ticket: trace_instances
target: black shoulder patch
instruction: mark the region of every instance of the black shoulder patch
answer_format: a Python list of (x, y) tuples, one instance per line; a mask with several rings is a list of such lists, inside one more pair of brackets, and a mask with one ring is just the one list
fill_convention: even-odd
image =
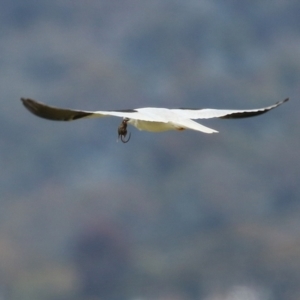
[(186, 110), (203, 110), (200, 108), (179, 108), (177, 109)]
[(126, 109), (122, 110), (108, 110), (111, 112), (126, 112), (131, 113), (138, 112), (136, 110), (132, 109)]

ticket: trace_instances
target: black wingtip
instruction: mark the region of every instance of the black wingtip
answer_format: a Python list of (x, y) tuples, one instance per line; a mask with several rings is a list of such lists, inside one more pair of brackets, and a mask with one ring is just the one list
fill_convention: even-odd
[(34, 114), (37, 114), (37, 108), (35, 104), (34, 106), (34, 101), (32, 99), (26, 98), (21, 98), (19, 99), (23, 102), (22, 103), (25, 107), (26, 108), (31, 112)]
[(275, 106), (276, 105), (280, 105), (290, 100), (288, 99), (290, 98), (285, 98), (284, 100), (276, 102)]
[(47, 106), (44, 104), (29, 98), (22, 98), (24, 97), (20, 98), (20, 99), (25, 108), (30, 112), (35, 115), (39, 117), (52, 120), (57, 120), (53, 116), (52, 110), (54, 109), (49, 106)]
[(25, 108), (33, 114), (39, 117), (50, 120), (59, 121), (69, 121), (87, 117), (94, 114), (90, 112), (73, 110), (61, 108), (56, 107), (47, 105), (41, 102), (39, 102), (29, 98), (21, 98), (21, 100)]
[(20, 100), (21, 100), (23, 104), (31, 100), (29, 98), (25, 98), (21, 97)]
[(21, 97), (20, 99), (21, 101), (24, 105), (29, 102), (30, 102), (31, 99), (27, 98), (25, 98)]
[(25, 104), (27, 100), (26, 98), (21, 97), (20, 99), (23, 105), (25, 106)]

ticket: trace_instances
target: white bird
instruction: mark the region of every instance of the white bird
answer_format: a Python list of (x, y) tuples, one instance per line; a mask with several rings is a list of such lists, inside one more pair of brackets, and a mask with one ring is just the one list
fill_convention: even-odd
[(86, 111), (60, 108), (47, 105), (28, 98), (20, 98), (24, 106), (32, 113), (42, 118), (59, 121), (69, 121), (84, 118), (94, 118), (108, 116), (114, 116), (124, 118), (121, 124), (118, 128), (118, 136), (124, 144), (130, 140), (130, 133), (127, 140), (125, 139), (127, 134), (127, 124), (130, 124), (134, 126), (138, 129), (153, 132), (159, 132), (171, 130), (182, 130), (189, 129), (199, 131), (206, 133), (214, 133), (218, 131), (202, 125), (192, 120), (201, 119), (217, 118), (230, 119), (251, 117), (263, 114), (279, 106), (290, 99), (289, 98), (266, 107), (255, 109), (244, 110), (218, 109), (203, 109), (183, 108), (173, 109), (149, 107), (143, 108), (121, 110), (101, 111)]

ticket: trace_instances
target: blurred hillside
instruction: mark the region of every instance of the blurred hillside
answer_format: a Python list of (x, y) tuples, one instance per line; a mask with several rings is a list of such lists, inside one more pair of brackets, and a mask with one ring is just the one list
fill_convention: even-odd
[[(88, 299), (223, 300), (295, 300), (300, 298), (300, 171), (299, 166), (300, 132), (298, 95), (300, 91), (300, 1), (265, 1), (170, 0), (137, 1), (131, 0), (47, 1), (4, 1), (0, 2), (0, 88), (1, 92), (0, 109), (0, 191), (0, 299), (27, 300), (43, 299), (50, 300)], [(242, 120), (210, 120), (202, 122), (221, 132), (212, 136), (190, 131), (155, 134), (130, 129), (132, 136), (129, 144), (116, 143), (119, 119), (84, 120), (70, 123), (51, 122), (31, 116), (21, 105), (19, 97), (29, 97), (53, 105), (89, 110), (100, 110), (144, 107), (251, 108), (262, 107), (290, 97), (290, 102), (264, 116)]]

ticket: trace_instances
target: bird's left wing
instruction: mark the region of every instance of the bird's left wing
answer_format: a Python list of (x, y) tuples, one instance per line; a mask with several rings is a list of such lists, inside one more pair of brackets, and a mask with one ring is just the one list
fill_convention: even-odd
[(289, 99), (290, 98), (286, 98), (285, 100), (278, 102), (273, 105), (266, 107), (256, 109), (244, 110), (237, 110), (215, 109), (184, 109), (186, 108), (178, 109), (172, 109), (172, 111), (181, 116), (186, 118), (193, 119), (199, 119), (220, 118), (229, 119), (240, 118), (244, 118), (256, 116), (263, 114), (275, 108), (288, 101)]
[(113, 116), (125, 118), (134, 119), (145, 121), (158, 122), (165, 122), (161, 117), (147, 114), (147, 113), (137, 110), (131, 109), (125, 110), (103, 111), (87, 111), (68, 109), (51, 106), (45, 104), (28, 98), (20, 98), (23, 104), (29, 111), (35, 115), (49, 120), (62, 121), (70, 121), (79, 119), (84, 118), (93, 118), (109, 116)]

